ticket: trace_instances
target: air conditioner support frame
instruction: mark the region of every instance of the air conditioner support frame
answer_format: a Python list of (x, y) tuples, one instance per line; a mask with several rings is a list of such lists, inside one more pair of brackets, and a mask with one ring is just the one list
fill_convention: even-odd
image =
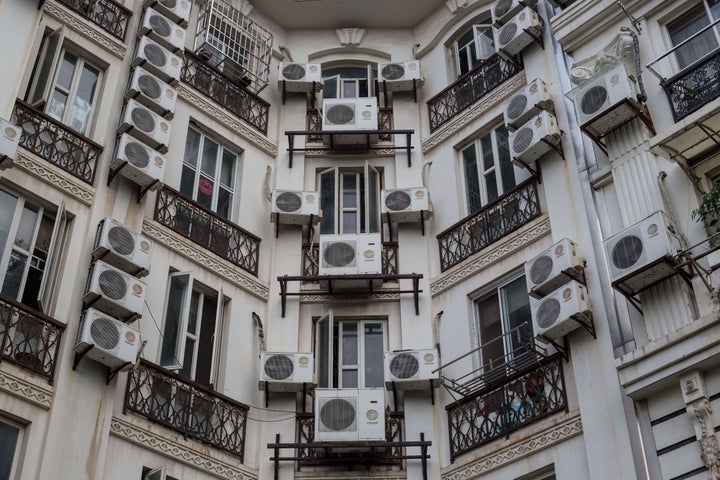
[[(521, 160), (516, 157), (513, 157), (513, 162), (516, 162), (524, 166), (532, 175), (538, 179), (538, 183), (541, 183), (540, 165), (536, 161), (536, 167), (534, 168), (530, 166), (527, 162)], [(560, 140), (556, 144), (550, 141), (546, 137), (540, 140), (547, 145), (556, 153), (562, 158), (564, 158), (564, 150), (562, 146), (562, 140), (563, 133), (561, 132)]]
[[(586, 262), (583, 261), (583, 265), (582, 268), (578, 269), (571, 267), (565, 269), (561, 273), (567, 280), (567, 282), (574, 280), (580, 283), (584, 286), (587, 286), (585, 272), (585, 266)], [(528, 292), (530, 296), (538, 300), (544, 297), (544, 295), (538, 294), (534, 288)]]
[[(123, 161), (121, 165), (115, 169), (110, 169), (108, 175), (107, 186), (109, 187), (116, 176), (128, 165), (128, 161)], [(139, 203), (147, 192), (153, 189), (161, 181), (158, 179), (156, 179), (146, 187), (139, 187), (139, 191), (137, 201)]]
[[(639, 293), (660, 283), (677, 274), (690, 286), (692, 285), (688, 273), (684, 271), (678, 263), (667, 257), (664, 257), (652, 263), (651, 263), (636, 271), (617, 280), (611, 284), (611, 286), (630, 301), (639, 303), (640, 302), (634, 297)], [(638, 273), (656, 266), (662, 263), (666, 263), (669, 269), (672, 269), (674, 273), (665, 276), (645, 286), (638, 290), (630, 290), (621, 285), (627, 280)]]
[[(312, 390), (315, 388), (315, 384), (306, 382), (302, 382), (303, 413), (306, 408), (306, 397), (308, 393), (308, 390)], [(268, 408), (270, 394), (269, 381), (266, 380), (262, 382), (266, 385), (263, 389), (264, 392), (265, 408)], [(295, 393), (294, 391), (290, 393)]]
[[(589, 312), (587, 320), (581, 316), (576, 314), (569, 317), (576, 322), (584, 329), (595, 339), (597, 339), (593, 316), (592, 312)], [(569, 347), (566, 334), (563, 338), (564, 347), (561, 347), (556, 341), (541, 334), (537, 336), (551, 344), (559, 351), (560, 351), (567, 362), (569, 357), (568, 353)]]
[[(379, 84), (382, 83), (382, 89), (383, 93), (384, 105), (388, 105), (389, 101), (388, 102), (387, 87), (387, 83), (386, 79), (381, 82), (376, 79), (375, 82), (375, 91), (378, 92), (378, 98), (380, 93)], [(413, 85), (412, 92), (413, 90), (413, 95), (414, 103), (417, 103), (417, 89), (418, 91), (417, 79), (412, 79)], [(379, 104), (379, 97), (378, 102)]]
[[(626, 98), (611, 107), (601, 114), (584, 123), (580, 127), (581, 131), (587, 135), (593, 142), (601, 148), (606, 155), (607, 149), (602, 139), (609, 133), (618, 129), (638, 117), (645, 126), (652, 134), (652, 136), (656, 136), (656, 131), (648, 109), (646, 104), (642, 109)], [(603, 135), (597, 136), (588, 131), (588, 127), (593, 123), (604, 116), (623, 106), (627, 107), (635, 113), (635, 117), (630, 118), (629, 120), (617, 126), (607, 133)]]
[[(425, 222), (426, 218), (429, 218), (429, 210), (419, 210), (419, 217), (418, 221), (420, 225), (422, 237), (425, 235)], [(386, 212), (383, 216), (382, 214), (383, 223), (387, 223), (388, 227), (388, 231), (390, 236), (391, 242), (393, 238), (392, 223), (390, 219), (390, 213)]]
[[(282, 97), (282, 105), (285, 105), (286, 99), (286, 83), (287, 81), (283, 79), (282, 82), (282, 87), (281, 91)], [(318, 82), (314, 81), (312, 83), (312, 88), (310, 92), (313, 96), (314, 97), (316, 92), (320, 90), (318, 87), (319, 86)], [(300, 93), (305, 94), (309, 92), (297, 92)]]
[[(539, 335), (537, 336), (540, 337), (545, 341), (553, 346), (564, 360), (567, 364), (569, 361), (569, 355), (570, 349), (569, 340), (566, 334), (562, 339), (562, 346), (558, 341)], [(594, 331), (594, 324), (593, 326), (593, 333)]]
[[(281, 212), (275, 212), (271, 214), (275, 217), (275, 238), (279, 238), (279, 232), (280, 218)], [(309, 214), (309, 222), (310, 230), (312, 230), (312, 226), (315, 221), (316, 224), (320, 217), (313, 215), (315, 214)], [(303, 226), (306, 224), (298, 224), (297, 225)]]
[[(396, 381), (394, 379), (391, 383), (391, 389), (393, 393), (393, 399), (394, 407), (397, 412), (397, 404), (398, 398)], [(430, 395), (432, 405), (435, 405), (434, 388), (440, 384), (434, 385), (434, 378), (428, 379)]]
[[(85, 355), (91, 351), (95, 347), (94, 343), (93, 345), (89, 345), (80, 352), (75, 352), (72, 366), (72, 370), (75, 371), (78, 365)], [(106, 381), (107, 386), (113, 378), (121, 371), (133, 362), (126, 362), (121, 365), (115, 368), (107, 368)]]

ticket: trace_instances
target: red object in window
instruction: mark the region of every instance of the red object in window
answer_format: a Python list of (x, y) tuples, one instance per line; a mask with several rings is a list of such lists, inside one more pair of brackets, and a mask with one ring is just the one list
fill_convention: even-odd
[(209, 180), (205, 179), (200, 179), (199, 182), (198, 186), (201, 193), (208, 196), (212, 195), (213, 191), (213, 186), (211, 182)]

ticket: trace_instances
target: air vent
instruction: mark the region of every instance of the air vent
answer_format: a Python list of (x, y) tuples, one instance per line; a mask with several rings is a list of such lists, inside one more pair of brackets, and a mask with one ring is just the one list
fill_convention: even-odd
[(120, 334), (116, 326), (116, 324), (109, 319), (104, 317), (100, 317), (93, 320), (91, 324), (90, 331), (91, 338), (95, 345), (106, 350), (117, 348), (120, 340)]
[(112, 317), (132, 321), (141, 316), (146, 290), (145, 283), (125, 272), (116, 268), (105, 262), (97, 260), (92, 266), (88, 280), (86, 292), (83, 298), (83, 308), (92, 307), (103, 312)]
[(381, 210), (384, 220), (388, 214), (391, 221), (397, 223), (412, 222), (428, 219), (432, 214), (431, 206), (427, 189), (423, 187), (413, 188), (391, 190), (381, 190)]
[(561, 133), (554, 115), (546, 111), (542, 111), (514, 132), (510, 132), (509, 139), (511, 150), (513, 163), (522, 168), (526, 167), (551, 150), (560, 151), (561, 145)]
[(586, 325), (589, 329), (592, 324), (592, 314), (586, 288), (581, 284), (573, 280), (565, 284), (550, 293), (540, 301), (531, 303), (531, 313), (535, 332), (541, 340), (557, 340), (582, 325)]
[(119, 168), (119, 173), (145, 189), (156, 190), (162, 185), (165, 167), (167, 163), (166, 158), (140, 141), (133, 138), (126, 134), (121, 135), (116, 148), (114, 160), (111, 164), (111, 171), (118, 171)]
[(632, 235), (627, 235), (618, 241), (612, 250), (611, 258), (614, 266), (619, 269), (628, 269), (635, 265), (642, 258), (643, 250), (643, 245), (642, 241), (639, 237)]
[(542, 328), (546, 329), (553, 325), (558, 319), (561, 309), (561, 303), (555, 298), (549, 298), (540, 302), (540, 305), (537, 310), (537, 325)]
[(312, 385), (313, 381), (314, 368), (313, 357), (311, 353), (278, 353), (262, 352), (260, 362), (259, 389), (263, 390), (279, 392), (297, 392)]
[(101, 259), (105, 262), (133, 276), (144, 276), (149, 272), (152, 248), (152, 242), (126, 226), (109, 217), (102, 220), (98, 226), (94, 248), (92, 254), (95, 259)]
[(411, 350), (392, 352), (385, 352), (384, 356), (385, 374), (385, 384), (387, 389), (392, 390), (408, 390), (427, 389), (431, 386), (436, 387), (440, 385), (430, 381), (439, 379), (439, 375), (436, 371), (438, 367), (437, 351), (434, 349), (426, 349), (424, 350)]
[(288, 378), (294, 373), (294, 364), (292, 360), (286, 356), (282, 355), (274, 355), (266, 360), (264, 365), (264, 369), (266, 376), (274, 380), (283, 380)]
[(136, 67), (130, 82), (125, 98), (127, 99), (132, 98), (145, 106), (154, 112), (169, 120), (173, 119), (177, 96), (175, 89), (159, 78), (141, 67)]
[(108, 241), (113, 250), (122, 255), (129, 255), (136, 249), (135, 240), (126, 227), (117, 225), (111, 227), (108, 232)]
[(518, 29), (518, 25), (516, 23), (512, 22), (501, 28), (498, 36), (499, 42), (502, 45), (510, 43), (515, 37), (517, 33)]
[(493, 11), (494, 15), (500, 17), (506, 15), (511, 9), (516, 2), (513, 0), (500, 0), (495, 3), (493, 7)]
[(106, 270), (101, 272), (98, 279), (100, 289), (105, 296), (113, 300), (120, 300), (127, 294), (128, 286), (123, 276), (117, 272), (110, 270)]
[(173, 85), (178, 83), (182, 66), (181, 58), (154, 42), (149, 37), (143, 36), (138, 40), (135, 53), (135, 58), (132, 65), (136, 67), (140, 66), (147, 71), (158, 77), (163, 81)]
[(405, 70), (404, 65), (396, 63), (394, 64), (389, 64), (384, 66), (381, 71), (382, 78), (386, 80), (397, 80), (402, 78), (405, 74)]
[(118, 133), (123, 133), (127, 132), (131, 135), (135, 137), (146, 145), (163, 153), (167, 152), (169, 142), (171, 127), (170, 122), (134, 100), (130, 99), (126, 103)]
[(357, 411), (355, 405), (350, 401), (343, 399), (332, 399), (323, 403), (320, 409), (319, 415), (320, 423), (320, 427), (322, 431), (334, 431), (334, 432), (347, 430), (355, 426), (357, 415)]
[(275, 203), (280, 211), (287, 213), (291, 212), (295, 212), (299, 210), (302, 205), (302, 197), (294, 192), (282, 192), (276, 199)]
[(74, 348), (75, 352), (82, 352), (84, 357), (100, 363), (114, 369), (126, 370), (132, 367), (137, 357), (142, 343), (139, 330), (125, 324), (94, 309), (90, 308), (83, 313)]
[(318, 192), (289, 191), (285, 190), (274, 190), (272, 193), (272, 205), (271, 222), (275, 222), (283, 224), (309, 225), (309, 222), (318, 223), (320, 219)]
[(410, 195), (405, 191), (400, 190), (398, 191), (394, 191), (388, 194), (385, 198), (384, 202), (386, 207), (390, 210), (397, 211), (401, 211), (406, 209), (411, 205), (412, 199)]
[(138, 168), (144, 168), (148, 166), (150, 162), (150, 154), (144, 146), (138, 142), (131, 142), (126, 143), (124, 149), (124, 153), (129, 163)]
[(554, 263), (551, 257), (547, 255), (542, 255), (533, 262), (530, 271), (530, 278), (532, 283), (537, 284), (543, 284), (549, 277), (552, 272)]
[(138, 31), (138, 36), (146, 35), (154, 41), (157, 42), (172, 52), (182, 52), (184, 48), (186, 32), (184, 28), (176, 24), (157, 11), (151, 8), (147, 8), (144, 14), (142, 23)]
[(381, 91), (413, 91), (422, 85), (423, 80), (420, 74), (420, 65), (419, 61), (415, 60), (414, 61), (398, 62), (384, 64), (382, 63), (378, 64), (378, 76), (377, 81), (382, 82)]
[(542, 24), (536, 12), (528, 7), (526, 7), (521, 10), (499, 29), (494, 31), (498, 49), (503, 55), (511, 57), (519, 53), (525, 48), (535, 41), (533, 39), (542, 35)]
[(331, 267), (346, 267), (354, 264), (356, 257), (355, 243), (335, 242), (326, 245), (323, 251), (323, 258), (325, 264)]
[(355, 113), (354, 105), (350, 104), (340, 104), (338, 105), (333, 105), (328, 108), (325, 115), (329, 123), (336, 125), (345, 125), (354, 123)]
[(524, 151), (530, 146), (533, 141), (534, 135), (534, 129), (530, 126), (525, 126), (516, 132), (513, 138), (513, 151), (520, 152)]
[(406, 379), (417, 375), (419, 368), (419, 363), (413, 354), (403, 353), (394, 357), (390, 362), (389, 368), (392, 375), (400, 379)]
[(22, 129), (18, 126), (4, 119), (0, 118), (0, 169), (9, 168), (13, 163), (16, 156), (18, 147), (22, 132)]
[(285, 65), (282, 69), (282, 75), (288, 80), (299, 80), (304, 78), (306, 74), (306, 70), (304, 66), (299, 64), (291, 64)]
[(515, 119), (521, 115), (527, 108), (528, 104), (528, 100), (527, 96), (523, 95), (517, 95), (512, 98), (508, 104), (506, 111), (508, 118)]
[(534, 258), (525, 262), (526, 281), (528, 285), (528, 293), (535, 298), (541, 298), (571, 280), (575, 280), (585, 284), (584, 269), (584, 261), (577, 256), (577, 245), (568, 239), (564, 238)]

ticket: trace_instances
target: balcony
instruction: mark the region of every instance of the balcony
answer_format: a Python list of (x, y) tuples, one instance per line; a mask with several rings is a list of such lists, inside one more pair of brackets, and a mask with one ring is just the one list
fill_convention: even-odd
[(257, 276), (260, 238), (212, 212), (176, 191), (164, 185), (158, 193), (156, 202), (154, 219), (158, 222), (212, 252), (229, 261), (253, 275)]
[(495, 54), (484, 61), (472, 70), (461, 76), (452, 84), (427, 101), (431, 133), (435, 131), (465, 110), (523, 69), (522, 57), (518, 56), (511, 60), (507, 60)]
[[(378, 129), (380, 132), (377, 139), (381, 142), (393, 139), (389, 133), (383, 133), (393, 129), (393, 109), (380, 107), (378, 110)], [(311, 132), (322, 132), (322, 109), (307, 109), (306, 129)], [(322, 143), (323, 139), (321, 134), (307, 136), (307, 141), (313, 143)]]
[[(319, 243), (304, 244), (302, 253), (303, 263), (303, 271), (302, 275), (306, 276), (315, 277), (319, 276)], [(382, 273), (385, 275), (398, 275), (398, 242), (383, 242), (382, 247)]]
[(56, 0), (60, 3), (68, 7), (82, 17), (88, 20), (115, 37), (124, 42), (132, 11), (117, 2), (113, 0)]
[(239, 457), (243, 462), (247, 418), (249, 407), (192, 381), (142, 359), (140, 364), (130, 372), (125, 396), (124, 411), (130, 411), (179, 432), (184, 435)]
[(671, 108), (674, 121), (677, 122), (714, 100), (720, 97), (720, 48), (713, 52), (663, 83), (663, 88), (668, 98)]
[(538, 191), (538, 179), (533, 177), (504, 194), (492, 203), (488, 204), (437, 235), (440, 253), (441, 271), (445, 271), (461, 262), (541, 215)]
[(66, 326), (54, 319), (0, 294), (0, 361), (8, 361), (53, 381), (61, 338)]
[(238, 117), (263, 134), (267, 133), (270, 104), (256, 95), (239, 85), (229, 77), (190, 51), (186, 49), (180, 79), (220, 105)]
[(57, 121), (24, 101), (17, 99), (15, 105), (11, 122), (22, 127), (22, 132), (19, 145), (92, 186), (98, 160), (102, 151), (103, 147), (65, 125)]

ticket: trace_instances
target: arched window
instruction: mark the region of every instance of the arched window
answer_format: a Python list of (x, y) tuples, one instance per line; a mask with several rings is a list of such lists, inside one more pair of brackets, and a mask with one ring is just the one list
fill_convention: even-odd
[(357, 98), (374, 96), (374, 86), (375, 72), (371, 65), (359, 67), (346, 67), (332, 68), (323, 70), (323, 98)]

